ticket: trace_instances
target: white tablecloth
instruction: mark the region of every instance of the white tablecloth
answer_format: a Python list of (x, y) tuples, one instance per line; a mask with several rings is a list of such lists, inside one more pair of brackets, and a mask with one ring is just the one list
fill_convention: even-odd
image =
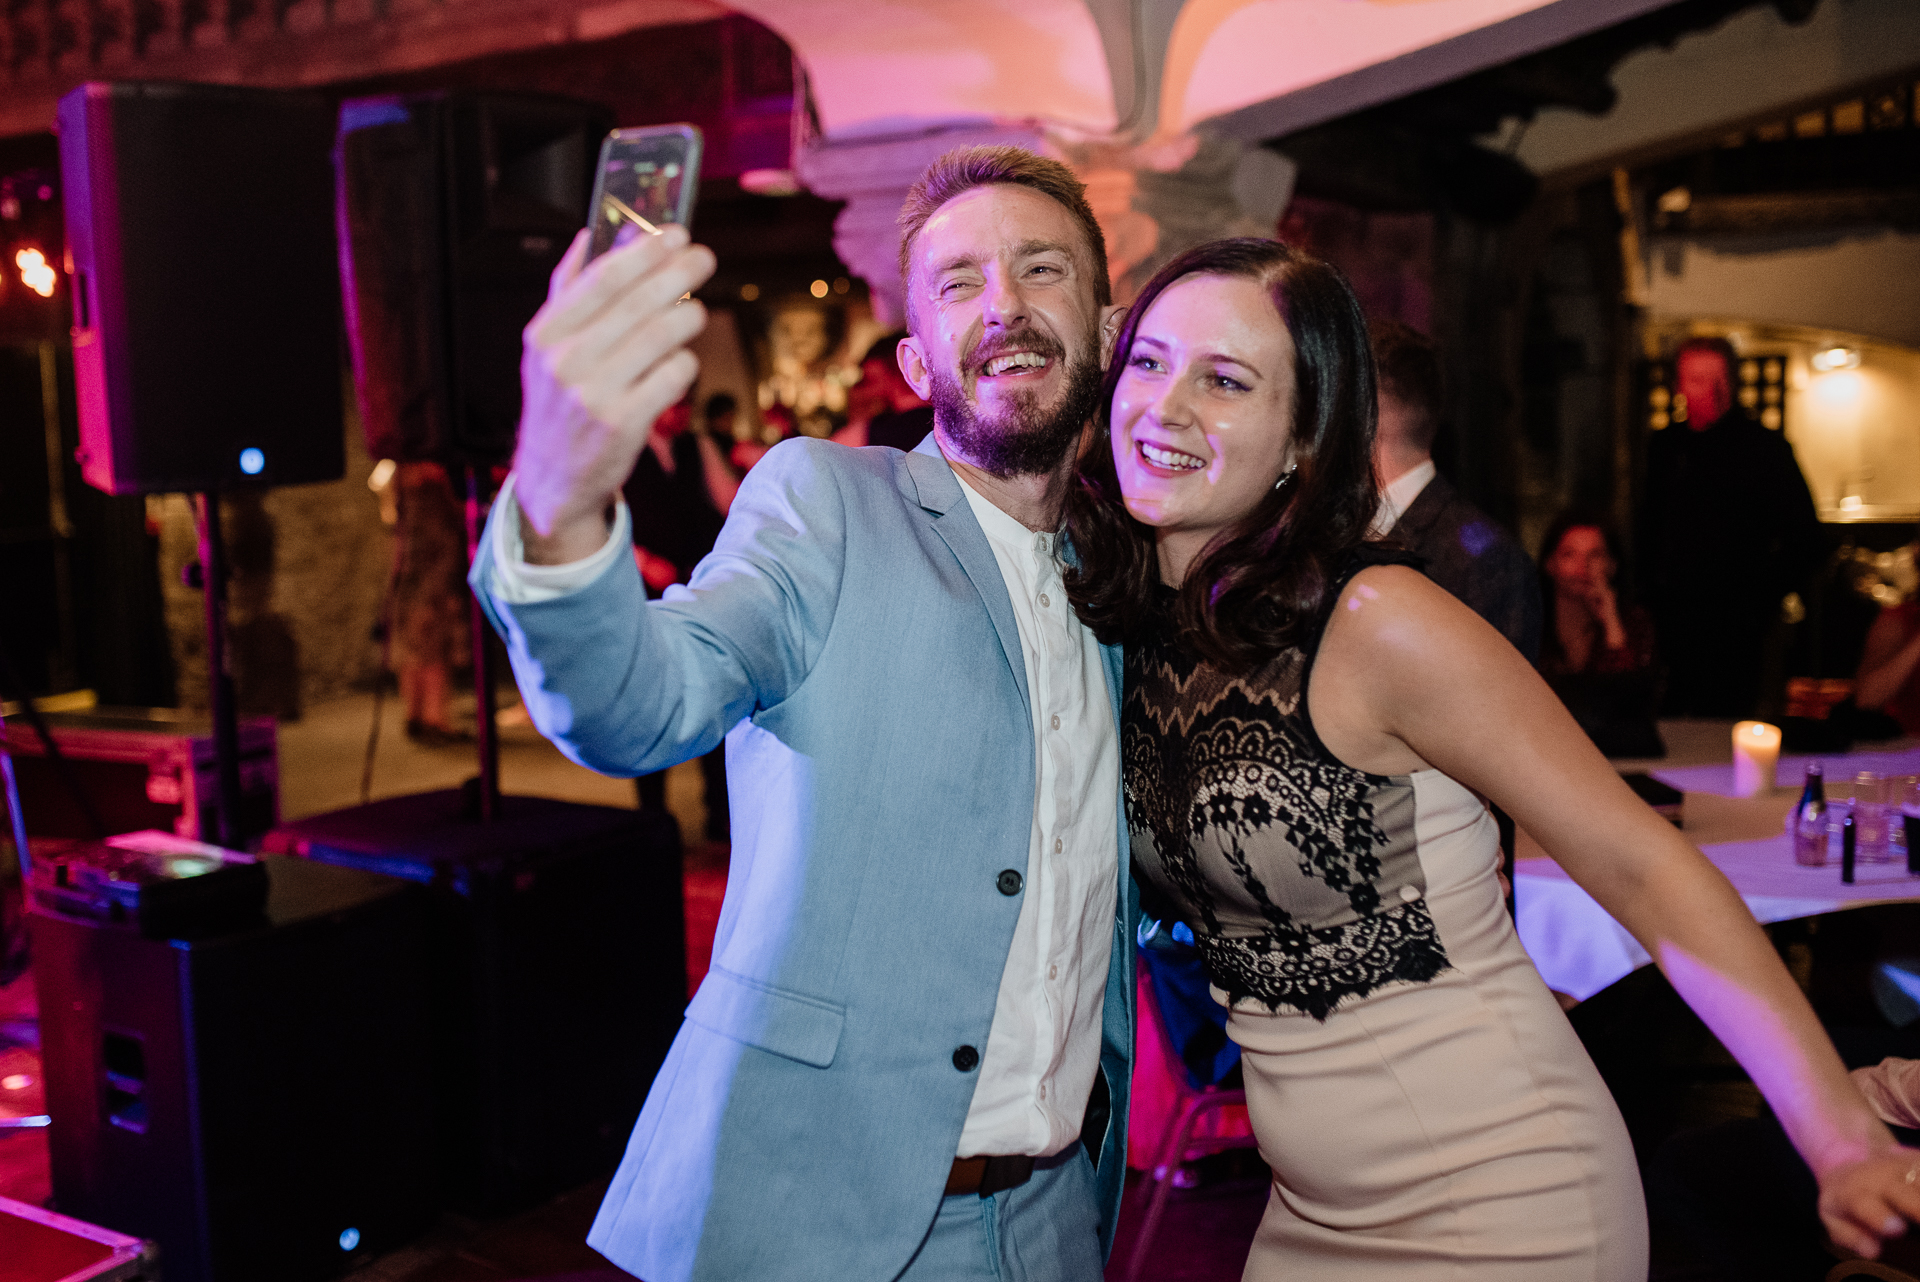
[[(1636, 941), (1551, 859), (1533, 858), (1516, 862), (1515, 889), (1518, 934), (1549, 987), (1583, 1001), (1652, 960)], [(1759, 922), (1770, 923), (1882, 903), (1920, 899), (1920, 878), (1908, 874), (1904, 863), (1857, 865), (1854, 885), (1841, 884), (1837, 859), (1818, 869), (1794, 864), (1790, 842), (1784, 833), (1772, 837), (1702, 846), (1703, 854), (1726, 874)]]

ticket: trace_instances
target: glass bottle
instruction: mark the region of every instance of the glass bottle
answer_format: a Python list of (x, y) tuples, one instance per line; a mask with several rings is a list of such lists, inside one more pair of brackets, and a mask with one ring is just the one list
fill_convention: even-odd
[(1828, 820), (1822, 764), (1816, 761), (1808, 766), (1802, 792), (1791, 819), (1791, 828), (1795, 862), (1801, 866), (1824, 866), (1828, 851)]

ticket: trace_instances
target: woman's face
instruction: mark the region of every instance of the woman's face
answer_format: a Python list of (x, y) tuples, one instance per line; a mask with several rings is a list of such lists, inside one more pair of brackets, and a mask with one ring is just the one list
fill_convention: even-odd
[(1197, 275), (1184, 278), (1162, 292), (1140, 322), (1116, 387), (1111, 408), (1111, 440), (1118, 479), (1128, 512), (1156, 530), (1164, 566), (1178, 566), (1174, 581), (1214, 536), (1249, 516), (1274, 487), (1289, 461), (1294, 401), (1294, 345), (1267, 288), (1246, 278)]
[(1573, 526), (1565, 532), (1546, 563), (1548, 575), (1560, 590), (1578, 593), (1611, 583), (1615, 567), (1603, 534), (1596, 526)]

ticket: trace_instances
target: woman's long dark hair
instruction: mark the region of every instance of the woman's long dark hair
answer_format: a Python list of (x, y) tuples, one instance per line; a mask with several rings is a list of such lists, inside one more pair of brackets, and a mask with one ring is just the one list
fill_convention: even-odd
[(1104, 382), (1095, 440), (1080, 465), (1068, 502), (1068, 527), (1081, 564), (1065, 581), (1077, 612), (1101, 640), (1111, 644), (1137, 638), (1148, 616), (1159, 575), (1153, 529), (1133, 519), (1124, 506), (1110, 446), (1112, 401), (1142, 319), (1166, 288), (1190, 275), (1252, 279), (1267, 289), (1295, 347), (1292, 455), (1297, 470), (1241, 523), (1218, 536), (1194, 563), (1179, 591), (1175, 613), (1180, 633), (1203, 657), (1231, 671), (1246, 672), (1293, 646), (1306, 645), (1332, 603), (1328, 598), (1344, 559), (1366, 539), (1380, 500), (1371, 458), (1377, 410), (1366, 320), (1344, 276), (1332, 265), (1273, 240), (1242, 238), (1216, 241), (1185, 252), (1162, 268), (1143, 289), (1126, 316)]

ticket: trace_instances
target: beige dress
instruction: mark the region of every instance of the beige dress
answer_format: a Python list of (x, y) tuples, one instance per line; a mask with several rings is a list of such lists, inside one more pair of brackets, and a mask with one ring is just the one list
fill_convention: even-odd
[(1250, 1116), (1275, 1182), (1244, 1273), (1248, 1280), (1393, 1279), (1397, 1282), (1644, 1282), (1648, 1265), (1644, 1201), (1629, 1140), (1613, 1100), (1519, 942), (1499, 894), (1497, 828), (1483, 801), (1438, 770), (1391, 777), (1364, 773), (1334, 759), (1317, 740), (1303, 705), (1309, 656), (1290, 651), (1247, 679), (1231, 679), (1177, 645), (1166, 622), (1167, 594), (1154, 633), (1129, 650), (1123, 749), (1133, 855), (1148, 905), (1190, 925), (1242, 1055)]

